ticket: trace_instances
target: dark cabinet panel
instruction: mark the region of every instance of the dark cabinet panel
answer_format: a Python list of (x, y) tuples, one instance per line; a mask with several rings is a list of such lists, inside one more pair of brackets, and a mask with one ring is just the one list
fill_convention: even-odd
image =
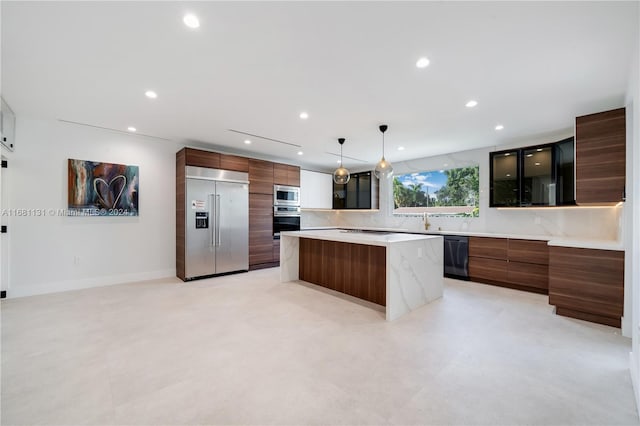
[(522, 193), (521, 204), (524, 206), (535, 206), (556, 205), (556, 190), (553, 159), (553, 146), (545, 146), (536, 148), (522, 149)]
[(509, 261), (531, 263), (535, 264), (548, 265), (549, 260), (548, 245), (547, 241), (526, 240), (518, 239), (508, 239), (508, 257)]
[(480, 257), (507, 260), (508, 239), (504, 238), (476, 237), (469, 237), (469, 257)]
[(490, 206), (520, 206), (519, 169), (519, 154), (518, 150), (495, 152), (490, 154), (491, 173), (490, 192)]
[(249, 267), (274, 262), (273, 251), (273, 229), (272, 208), (273, 200), (271, 195), (250, 193), (249, 198)]
[(235, 155), (220, 154), (220, 169), (227, 170), (245, 172), (249, 172), (249, 159), (245, 157), (233, 156)]
[(516, 262), (509, 260), (507, 270), (507, 281), (512, 284), (526, 288), (531, 288), (531, 287), (539, 289), (546, 293), (548, 290), (548, 265), (520, 262)]
[(274, 184), (279, 185), (284, 185), (298, 187), (300, 186), (300, 167), (294, 166), (284, 164), (274, 163), (274, 169), (273, 176)]
[(186, 160), (186, 166), (193, 166), (211, 168), (220, 169), (220, 154), (215, 152), (203, 151), (190, 148), (185, 148)]
[(299, 279), (312, 283), (365, 300), (384, 306), (386, 305), (386, 248), (382, 247), (304, 238), (300, 238), (299, 255)]
[(576, 118), (576, 202), (583, 205), (594, 204), (614, 204), (624, 200), (626, 168), (626, 112), (624, 108), (593, 114)]
[(333, 209), (374, 209), (378, 208), (378, 180), (371, 172), (353, 173), (348, 183), (344, 185), (333, 183)]
[(469, 275), (472, 281), (495, 283), (506, 282), (507, 280), (507, 260), (493, 259), (491, 258), (477, 257), (469, 256)]
[[(261, 160), (249, 159), (249, 179), (250, 183), (249, 188), (249, 193), (271, 194), (273, 197), (274, 175), (274, 165), (273, 163)], [(271, 200), (271, 205), (273, 205), (273, 200)]]
[(550, 247), (549, 280), (549, 303), (556, 306), (558, 314), (619, 327), (623, 313), (624, 297), (624, 251), (618, 251), (560, 247)]

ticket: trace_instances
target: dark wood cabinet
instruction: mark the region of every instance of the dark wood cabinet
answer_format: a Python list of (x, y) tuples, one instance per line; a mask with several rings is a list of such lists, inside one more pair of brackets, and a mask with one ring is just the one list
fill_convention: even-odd
[(549, 303), (556, 306), (556, 314), (617, 327), (621, 327), (621, 318), (623, 314), (624, 298), (624, 251), (618, 251), (563, 247), (550, 247), (549, 280)]
[[(249, 179), (250, 183), (249, 188), (249, 193), (270, 194), (273, 196), (274, 176), (274, 164), (270, 162), (261, 160), (251, 159), (249, 161)], [(273, 206), (273, 200), (271, 200), (271, 206)]]
[(186, 231), (185, 218), (186, 192), (186, 149), (181, 149), (176, 155), (176, 276), (184, 281), (186, 277), (185, 270)]
[(474, 281), (539, 293), (546, 293), (548, 289), (548, 247), (546, 241), (482, 237), (469, 237), (469, 277)]
[(284, 164), (274, 163), (274, 184), (279, 185), (283, 185), (299, 187), (300, 185), (300, 167), (294, 166)]
[(227, 170), (243, 172), (249, 172), (249, 159), (245, 157), (224, 154), (220, 154), (220, 169)]
[(469, 257), (480, 257), (498, 259), (507, 260), (508, 240), (505, 238), (474, 237), (469, 237)]
[(381, 246), (375, 246), (304, 238), (300, 238), (299, 255), (299, 279), (336, 291), (350, 295), (379, 305), (386, 306), (386, 248)]
[(615, 204), (624, 200), (625, 195), (626, 157), (626, 112), (624, 107), (614, 110), (578, 117), (575, 124), (576, 138), (576, 203), (580, 205), (599, 204)]
[(249, 263), (250, 269), (259, 269), (260, 265), (269, 266), (274, 262), (273, 253), (273, 221), (272, 210), (273, 200), (271, 195), (250, 193), (249, 196)]
[(185, 162), (187, 166), (193, 166), (209, 168), (220, 169), (220, 154), (213, 152), (205, 151), (189, 148), (184, 148), (185, 156)]

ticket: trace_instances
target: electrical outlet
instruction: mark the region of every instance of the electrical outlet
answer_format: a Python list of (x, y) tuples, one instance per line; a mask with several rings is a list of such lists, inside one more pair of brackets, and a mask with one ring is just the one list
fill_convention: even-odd
[(541, 218), (538, 216), (537, 215), (534, 219), (534, 224), (536, 225), (540, 225), (541, 223)]
[(74, 256), (73, 261), (74, 265), (80, 265), (80, 257), (78, 256)]
[(417, 252), (417, 256), (418, 258), (422, 258), (423, 256), (423, 251), (422, 247), (419, 247)]

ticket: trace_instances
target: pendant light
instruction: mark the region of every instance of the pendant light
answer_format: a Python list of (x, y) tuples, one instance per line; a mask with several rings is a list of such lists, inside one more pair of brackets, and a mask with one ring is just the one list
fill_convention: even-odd
[(381, 160), (377, 164), (374, 173), (377, 178), (381, 179), (390, 178), (393, 174), (393, 169), (392, 164), (385, 160), (384, 153), (384, 134), (388, 127), (387, 125), (380, 125), (379, 128), (382, 134), (382, 156)]
[(340, 145), (340, 167), (335, 170), (333, 174), (333, 181), (337, 184), (345, 184), (349, 182), (350, 178), (350, 174), (347, 169), (343, 167), (342, 162), (342, 147), (345, 141), (345, 138), (339, 138), (338, 142)]

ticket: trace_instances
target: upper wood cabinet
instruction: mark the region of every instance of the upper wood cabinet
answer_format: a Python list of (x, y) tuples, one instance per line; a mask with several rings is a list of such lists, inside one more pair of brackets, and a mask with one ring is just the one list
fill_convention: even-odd
[(186, 166), (193, 166), (211, 168), (220, 169), (220, 154), (213, 152), (205, 151), (189, 148), (185, 148), (186, 162)]
[(274, 178), (274, 163), (266, 161), (253, 159), (249, 159), (249, 179), (250, 183), (249, 188), (249, 193), (273, 194)]
[(580, 205), (599, 204), (614, 204), (624, 200), (625, 194), (626, 138), (625, 107), (613, 110), (589, 115), (576, 118), (576, 203)]
[(220, 154), (220, 169), (227, 170), (243, 172), (249, 172), (249, 159), (245, 157), (224, 154)]
[(293, 186), (298, 187), (300, 186), (300, 167), (294, 166), (284, 164), (274, 163), (273, 166), (273, 176), (274, 184), (283, 185)]

